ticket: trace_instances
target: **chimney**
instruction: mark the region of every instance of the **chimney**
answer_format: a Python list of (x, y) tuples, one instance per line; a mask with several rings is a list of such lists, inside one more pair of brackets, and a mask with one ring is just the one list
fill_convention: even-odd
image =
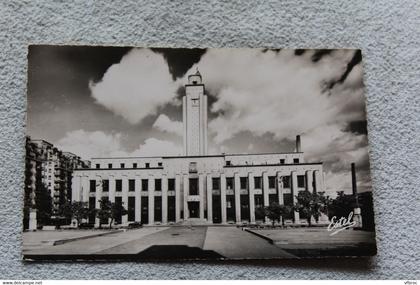
[(352, 190), (353, 196), (355, 197), (357, 208), (358, 206), (358, 200), (357, 185), (356, 176), (355, 163), (351, 163), (351, 167), (352, 185)]
[(296, 152), (301, 152), (301, 142), (300, 135), (297, 135), (296, 138)]
[(353, 211), (354, 215), (353, 218), (354, 223), (355, 221), (354, 229), (361, 229), (363, 226), (361, 213), (361, 209), (358, 200), (357, 187), (356, 176), (355, 163), (351, 163), (352, 186), (352, 190), (355, 201), (355, 207)]
[(356, 178), (355, 163), (351, 163), (351, 168), (352, 184), (352, 191), (354, 196), (358, 195), (357, 194), (357, 187)]

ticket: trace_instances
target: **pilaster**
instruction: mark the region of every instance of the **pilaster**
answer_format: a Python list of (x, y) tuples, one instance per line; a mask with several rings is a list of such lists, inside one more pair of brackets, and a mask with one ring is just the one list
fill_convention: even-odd
[(220, 176), (221, 202), (221, 214), (222, 222), (223, 224), (227, 223), (226, 202), (226, 179), (225, 174), (221, 174)]
[(213, 222), (212, 202), (212, 177), (211, 175), (207, 175), (207, 213), (207, 221), (211, 223)]
[(241, 213), (240, 194), (240, 180), (239, 175), (240, 174), (236, 173), (234, 175), (234, 185), (235, 203), (235, 210), (236, 222), (237, 224), (241, 223)]

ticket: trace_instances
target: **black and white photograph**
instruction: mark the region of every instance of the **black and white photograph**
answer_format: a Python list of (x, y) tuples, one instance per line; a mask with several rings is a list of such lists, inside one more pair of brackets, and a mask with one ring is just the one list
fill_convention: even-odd
[(111, 46), (32, 45), (28, 46), (25, 181), (23, 212), (23, 239), (22, 252), (24, 260), (178, 260), (287, 259), (372, 256), (376, 254), (375, 229), (364, 89), (362, 52), (358, 49), (150, 48)]

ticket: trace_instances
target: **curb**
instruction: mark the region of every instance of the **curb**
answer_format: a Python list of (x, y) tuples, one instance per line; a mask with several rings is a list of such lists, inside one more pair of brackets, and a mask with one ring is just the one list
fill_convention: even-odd
[(120, 232), (124, 232), (126, 230), (122, 229), (118, 229), (120, 230), (115, 230), (107, 232), (101, 233), (85, 236), (78, 237), (66, 239), (56, 240), (51, 244), (54, 246), (59, 245), (75, 241), (80, 240), (92, 238), (96, 237), (103, 236)]
[(255, 232), (250, 229), (246, 228), (244, 230), (263, 239), (267, 240), (270, 244), (275, 244), (275, 242), (271, 239), (266, 236)]

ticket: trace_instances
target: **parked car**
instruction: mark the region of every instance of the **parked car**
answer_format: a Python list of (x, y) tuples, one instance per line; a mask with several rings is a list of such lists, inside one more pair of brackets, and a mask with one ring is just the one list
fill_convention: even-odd
[(143, 226), (141, 222), (132, 222), (128, 224), (128, 227), (129, 229), (140, 228)]
[(94, 224), (85, 223), (81, 223), (79, 226), (80, 229), (92, 229), (94, 228)]

